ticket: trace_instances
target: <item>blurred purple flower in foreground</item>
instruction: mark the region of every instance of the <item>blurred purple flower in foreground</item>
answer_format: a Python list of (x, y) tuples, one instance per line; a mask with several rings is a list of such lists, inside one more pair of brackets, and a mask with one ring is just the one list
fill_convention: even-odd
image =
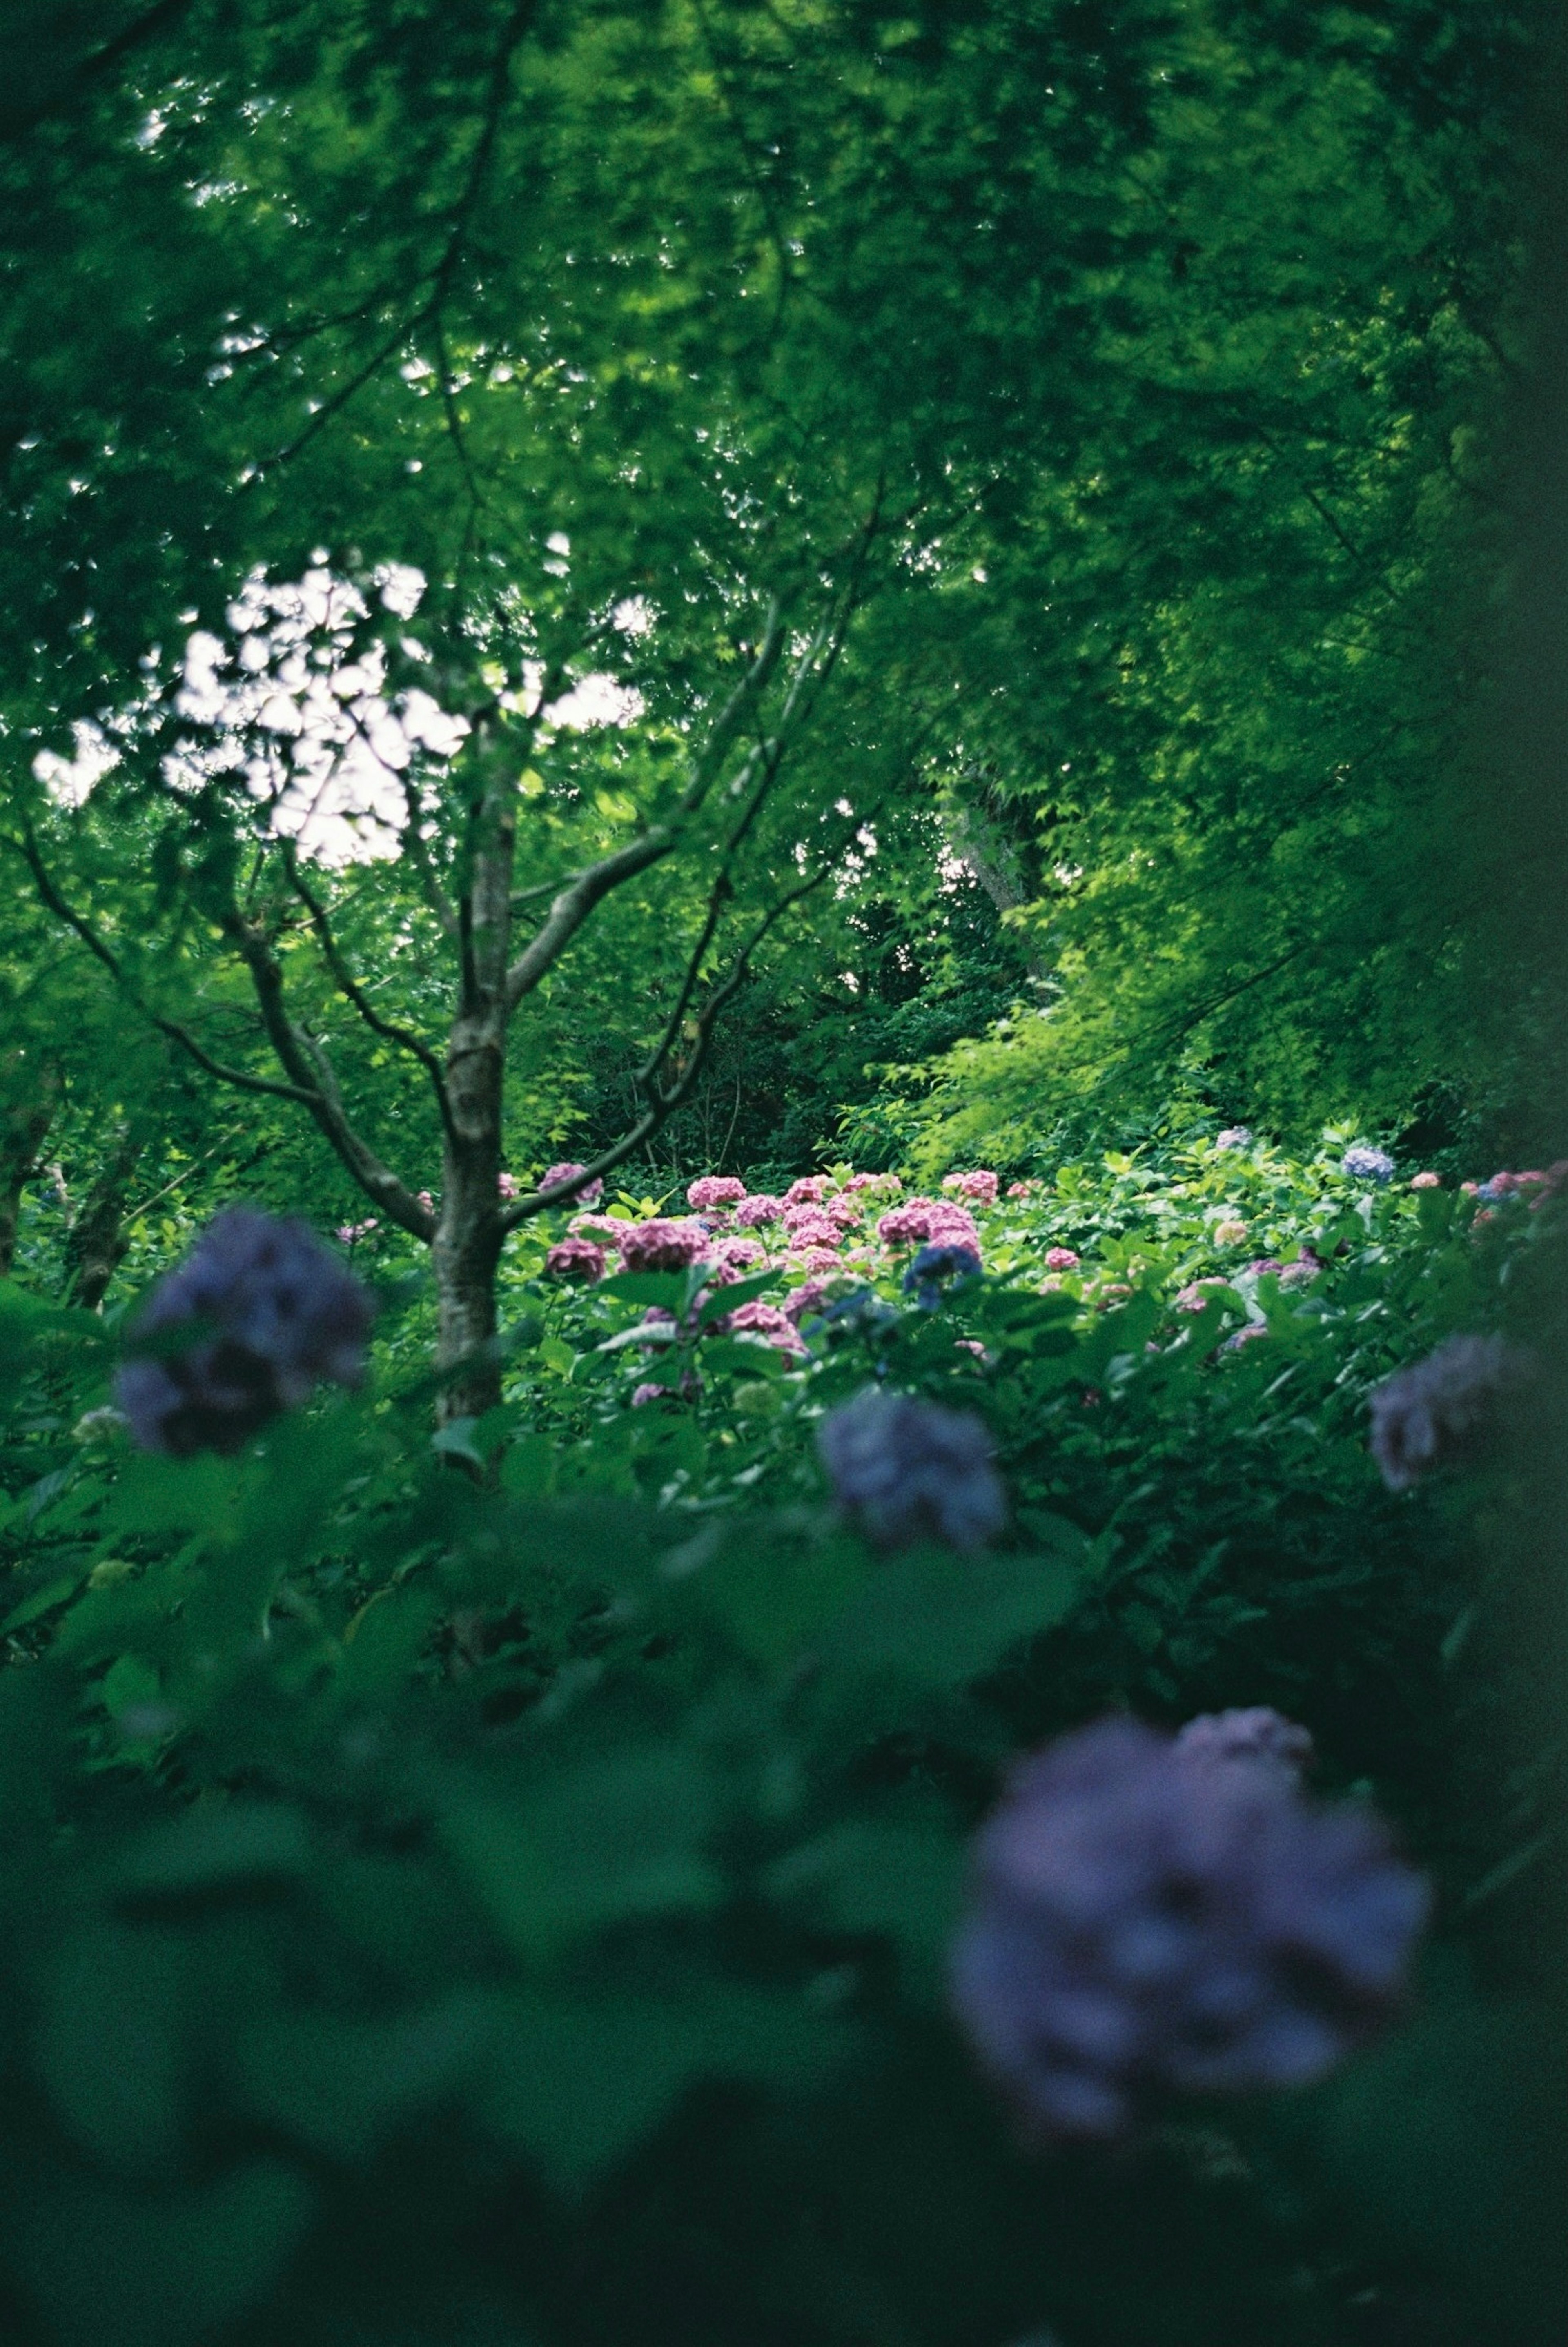
[(1408, 1489), (1430, 1470), (1472, 1456), (1491, 1422), (1499, 1401), (1528, 1382), (1533, 1367), (1531, 1356), (1497, 1336), (1461, 1335), (1450, 1339), (1424, 1360), (1389, 1377), (1372, 1391), (1370, 1448), (1387, 1486), (1395, 1491)]
[[(185, 1262), (159, 1284), (138, 1314), (129, 1333), (130, 1355), (117, 1377), (116, 1398), (141, 1447), (184, 1456), (206, 1450), (232, 1453), (276, 1415), (302, 1404), (322, 1379), (356, 1386), (363, 1379), (373, 1306), (368, 1293), (303, 1223), (234, 1207), (212, 1219)], [(135, 1349), (149, 1337), (174, 1337), (184, 1326), (192, 1331), (190, 1345), (155, 1356)]]
[(937, 1537), (961, 1550), (976, 1549), (1001, 1530), (1006, 1519), (1006, 1496), (994, 1465), (989, 1434), (978, 1416), (869, 1389), (824, 1419), (818, 1431), (818, 1449), (836, 1501), (878, 1544), (893, 1548), (923, 1537)]
[(1381, 1823), (1362, 1810), (1311, 1803), (1284, 1768), (1195, 1757), (1169, 1737), (1126, 1717), (1107, 1717), (1025, 1761), (977, 1841), (969, 1913), (953, 1950), (955, 2009), (985, 2065), (1013, 2097), (1031, 2137), (1041, 2142), (1119, 2137), (1169, 2091), (1235, 2092), (1300, 2086), (1322, 2076), (1391, 2017), (1430, 1901), (1424, 1880), (1399, 1859)]
[(1184, 1761), (1203, 1763), (1245, 1761), (1280, 1770), (1294, 1783), (1314, 1758), (1314, 1743), (1310, 1732), (1267, 1706), (1201, 1715), (1188, 1721), (1176, 1737), (1174, 1751)]

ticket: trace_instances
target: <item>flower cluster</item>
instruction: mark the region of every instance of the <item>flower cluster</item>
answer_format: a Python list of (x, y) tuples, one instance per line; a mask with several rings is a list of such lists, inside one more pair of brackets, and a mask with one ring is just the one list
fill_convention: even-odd
[(546, 1255), (545, 1269), (551, 1276), (595, 1283), (604, 1276), (606, 1258), (604, 1249), (581, 1234), (569, 1234), (549, 1248)]
[(759, 1193), (745, 1196), (735, 1207), (733, 1218), (737, 1224), (749, 1228), (778, 1222), (784, 1212), (784, 1199), (770, 1194)]
[(1184, 1744), (1125, 1717), (1110, 1717), (1064, 1738), (1022, 1765), (977, 1844), (969, 1911), (953, 1953), (954, 2005), (983, 2063), (1013, 2099), (1029, 2133), (1040, 2141), (1122, 2136), (1171, 2092), (1235, 2092), (1304, 2085), (1325, 2075), (1395, 2012), (1430, 1903), (1424, 1881), (1399, 1859), (1382, 1825), (1364, 1810), (1320, 1807), (1302, 1795), (1288, 1758), (1214, 1749), (1227, 1739), (1212, 1730)]
[(1342, 1162), (1342, 1169), (1346, 1174), (1355, 1179), (1384, 1184), (1391, 1179), (1396, 1170), (1393, 1159), (1382, 1150), (1367, 1144), (1356, 1144), (1346, 1151)]
[[(563, 1162), (548, 1167), (540, 1178), (539, 1188), (548, 1191), (582, 1175), (586, 1170), (582, 1164), (572, 1162)], [(582, 1184), (574, 1193), (575, 1203), (589, 1208), (599, 1204), (603, 1194), (603, 1181), (597, 1179)]]
[(835, 1500), (880, 1546), (897, 1547), (923, 1537), (936, 1537), (962, 1551), (976, 1549), (1000, 1532), (1006, 1519), (1005, 1493), (995, 1467), (989, 1434), (978, 1416), (869, 1388), (822, 1420), (817, 1445)]
[(903, 1291), (913, 1295), (919, 1309), (934, 1311), (941, 1303), (943, 1284), (951, 1280), (956, 1286), (979, 1276), (982, 1267), (978, 1250), (961, 1243), (924, 1245), (917, 1254), (903, 1276)]
[(1312, 1763), (1315, 1748), (1311, 1732), (1267, 1706), (1201, 1715), (1188, 1721), (1176, 1737), (1175, 1752), (1183, 1760), (1203, 1764), (1243, 1762), (1284, 1771), (1294, 1783)]
[(355, 1386), (363, 1380), (373, 1308), (368, 1293), (302, 1222), (233, 1207), (214, 1217), (184, 1263), (159, 1283), (137, 1315), (130, 1332), (131, 1357), (119, 1368), (115, 1397), (141, 1447), (184, 1456), (206, 1450), (231, 1453), (280, 1413), (304, 1404), (320, 1380)]
[(971, 1199), (984, 1206), (994, 1205), (999, 1194), (999, 1176), (989, 1170), (975, 1170), (964, 1173), (956, 1173), (944, 1177), (942, 1190)]
[(1370, 1395), (1371, 1451), (1389, 1489), (1405, 1491), (1433, 1468), (1464, 1461), (1475, 1455), (1493, 1422), (1500, 1402), (1528, 1382), (1533, 1365), (1530, 1356), (1497, 1336), (1461, 1335), (1450, 1339), (1425, 1359), (1385, 1379)]
[(747, 1195), (744, 1184), (733, 1177), (702, 1176), (690, 1184), (687, 1192), (688, 1204), (700, 1214), (738, 1204)]
[(622, 1264), (630, 1272), (662, 1272), (684, 1269), (705, 1253), (709, 1236), (700, 1221), (655, 1217), (641, 1223), (626, 1224), (620, 1244)]
[(1245, 1150), (1252, 1145), (1254, 1138), (1253, 1132), (1243, 1124), (1223, 1129), (1215, 1137), (1214, 1145), (1216, 1151), (1230, 1152)]

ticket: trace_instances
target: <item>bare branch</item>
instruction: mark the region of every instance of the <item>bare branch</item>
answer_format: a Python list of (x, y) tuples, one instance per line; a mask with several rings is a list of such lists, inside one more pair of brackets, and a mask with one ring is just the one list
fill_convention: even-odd
[(51, 118), (67, 110), (75, 101), (125, 58), (190, 13), (194, 0), (159, 0), (101, 47), (82, 59), (67, 80), (48, 97), (32, 108), (0, 110), (0, 138), (11, 139), (23, 136)]
[(436, 1051), (415, 1032), (383, 1016), (374, 1007), (343, 959), (325, 908), (302, 874), (293, 841), (282, 843), (285, 874), (307, 912), (329, 969), (340, 990), (372, 1030), (415, 1058), (429, 1075), (445, 1130), (452, 1133), (451, 1113), (441, 1062)]
[(782, 649), (784, 634), (781, 610), (776, 597), (770, 600), (762, 642), (744, 677), (740, 681), (714, 723), (694, 769), (692, 778), (680, 804), (682, 815), (697, 813), (744, 721), (769, 682)]
[(543, 924), (507, 975), (505, 999), (508, 1011), (533, 990), (598, 904), (615, 888), (667, 856), (677, 845), (679, 834), (668, 825), (653, 826), (625, 847), (578, 873), (557, 896)]
[[(753, 929), (726, 976), (709, 999), (699, 1019), (693, 1051), (672, 1086), (656, 1088), (644, 1111), (624, 1134), (569, 1182), (528, 1194), (510, 1204), (501, 1216), (503, 1232), (509, 1233), (540, 1212), (569, 1201), (593, 1181), (601, 1178), (630, 1158), (687, 1099), (700, 1074), (718, 1017), (744, 981), (753, 954), (783, 915), (821, 885), (834, 867), (826, 861), (814, 874), (780, 897)], [(667, 1049), (662, 1045), (639, 1072), (639, 1081), (651, 1081)]]
[[(667, 857), (679, 846), (685, 825), (700, 810), (736, 735), (775, 668), (783, 642), (783, 624), (776, 598), (770, 606), (763, 641), (745, 675), (719, 714), (671, 823), (651, 825), (624, 847), (571, 876), (554, 899), (546, 918), (507, 975), (505, 1000), (509, 1012), (537, 986), (605, 895)], [(769, 748), (764, 745), (749, 753), (738, 783)], [(785, 718), (798, 695), (798, 676), (786, 701)]]
[(221, 927), (250, 973), (263, 1023), (275, 1053), (322, 1133), (359, 1184), (389, 1218), (426, 1245), (434, 1238), (436, 1220), (354, 1129), (346, 1113), (333, 1071), (320, 1042), (288, 1015), (282, 969), (264, 930), (232, 908), (223, 917)]
[(259, 1077), (214, 1059), (184, 1024), (155, 1011), (141, 997), (115, 952), (85, 918), (65, 900), (49, 874), (29, 826), (21, 840), (6, 842), (28, 864), (45, 905), (79, 937), (139, 1013), (217, 1080), (239, 1089), (263, 1095), (291, 1100), (309, 1107), (313, 1105), (313, 1092), (294, 1083)]

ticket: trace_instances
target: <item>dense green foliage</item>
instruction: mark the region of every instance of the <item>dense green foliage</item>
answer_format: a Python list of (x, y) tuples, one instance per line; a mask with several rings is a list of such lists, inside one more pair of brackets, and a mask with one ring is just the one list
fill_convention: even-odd
[[(110, 1325), (5, 1290), (10, 1668), (3, 1674), (10, 2089), (2, 2263), (17, 2322), (60, 2341), (342, 2340), (1003, 2341), (1044, 2321), (1086, 2342), (1443, 2338), (1545, 2340), (1556, 2321), (1553, 2168), (1540, 2075), (1549, 1962), (1539, 1890), (1545, 1785), (1489, 1716), (1510, 1695), (1508, 1566), (1477, 1572), (1463, 1501), (1383, 1494), (1364, 1450), (1367, 1384), (1458, 1321), (1546, 1332), (1563, 1209), (1355, 1184), (1337, 1171), (1344, 1135), (1307, 1163), (1190, 1139), (1162, 1160), (1064, 1167), (1055, 1184), (980, 1212), (989, 1276), (924, 1311), (888, 1276), (876, 1322), (805, 1321), (806, 1356), (701, 1323), (680, 1350), (702, 1395), (627, 1405), (648, 1305), (685, 1309), (698, 1276), (634, 1274), (574, 1291), (522, 1266), (508, 1302), (509, 1399), (491, 1421), (427, 1434), (428, 1384), (390, 1240), (378, 1378), (364, 1400), (328, 1402), (234, 1460), (138, 1456), (100, 1410), (117, 1342)], [(1442, 1921), (1412, 2023), (1346, 2080), (1273, 2110), (1177, 2110), (1127, 2168), (1019, 2155), (946, 2022), (943, 1973), (968, 1830), (1011, 1750), (1122, 1700), (1157, 1718), (1270, 1696), (1316, 1730), (1330, 1785), (1375, 1789), (1440, 1887)], [(877, 1368), (899, 1387), (982, 1410), (1008, 1470), (1014, 1527), (984, 1559), (922, 1548), (879, 1561), (827, 1509), (810, 1440), (821, 1411)], [(1252, 1245), (1322, 1261), (1305, 1281), (1236, 1268)], [(1048, 1245), (1081, 1258), (1041, 1285)]]
[[(1557, 70), (1550, 25), (1491, 0), (10, 0), (0, 130), (0, 2335), (36, 2347), (1545, 2347), (1563, 2335), (1563, 1677), (1568, 1667), (1568, 1213), (1562, 1164), (1479, 1198), (1467, 1178), (1564, 1149), (1559, 579), (1549, 324), (1529, 316), (1526, 236), (1555, 134), (1527, 101)], [(1408, 2014), (1311, 2090), (1163, 2106), (1114, 2153), (1026, 2146), (955, 2021), (947, 1982), (976, 1831), (1018, 1755), (1112, 1710), (1157, 1723), (1267, 1703), (1312, 1730), (1323, 1794), (1381, 1810), (1436, 1893)], [(364, 1390), (322, 1390), (227, 1456), (140, 1450), (113, 1401), (139, 1301), (236, 1199), (330, 1233), (378, 1305)], [(979, 1417), (1008, 1491), (1006, 1528), (974, 1553), (871, 1544), (827, 1487), (817, 1430), (866, 1387)], [(1457, 1330), (1502, 1336), (1528, 1362), (1462, 1464), (1390, 1491), (1368, 1450), (1368, 1395)], [(613, 1246), (712, 1175), (761, 1193), (806, 1178), (841, 1219), (824, 1241), (715, 1205), (685, 1269), (626, 1270)], [(917, 1277), (895, 1204), (949, 1180), (983, 1258)], [(607, 1176), (600, 1222), (542, 1179), (568, 1157)]]

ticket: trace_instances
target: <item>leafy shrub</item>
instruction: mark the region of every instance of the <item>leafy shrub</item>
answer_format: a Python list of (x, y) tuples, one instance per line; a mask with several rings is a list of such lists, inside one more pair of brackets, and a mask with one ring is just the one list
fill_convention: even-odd
[[(904, 1292), (929, 1214), (842, 1168), (751, 1227), (765, 1260), (723, 1245), (745, 1202), (712, 1196), (705, 1248), (687, 1250), (686, 1200), (620, 1199), (589, 1221), (593, 1245), (659, 1224), (629, 1251), (671, 1266), (558, 1277), (568, 1209), (517, 1252), (501, 1409), (428, 1433), (433, 1383), (415, 1365), (424, 1308), (389, 1238), (357, 1251), (382, 1282), (376, 1375), (366, 1393), (328, 1392), (231, 1456), (137, 1451), (112, 1412), (117, 1329), (2, 1289), (8, 1667), (0, 1672), (0, 1819), (6, 1981), (0, 2263), (14, 2335), (97, 2347), (367, 2340), (1003, 2346), (1048, 2324), (1070, 2346), (1362, 2341), (1424, 2306), (1475, 2341), (1553, 2337), (1552, 2129), (1540, 2096), (1544, 2007), (1528, 1975), (1500, 1978), (1486, 1919), (1530, 1887), (1531, 1789), (1468, 1725), (1502, 1682), (1465, 1657), (1480, 1587), (1457, 1485), (1389, 1491), (1367, 1450), (1367, 1393), (1458, 1327), (1485, 1332), (1543, 1288), (1563, 1217), (1541, 1184), (1476, 1198), (1347, 1174), (1339, 1134), (1309, 1163), (1195, 1138), (1160, 1158), (1070, 1167), (1021, 1194), (963, 1195), (983, 1272)], [(1120, 2167), (1022, 2147), (952, 2022), (947, 1972), (976, 1828), (1018, 1751), (1116, 1708), (1166, 1725), (1235, 1704), (1272, 1705), (1312, 1732), (1331, 1795), (1377, 1799), (1438, 1891), (1440, 1937), (1412, 2024), (1338, 2078), (1293, 2097), (1163, 2106)], [(1009, 1495), (1007, 1528), (973, 1553), (921, 1540), (882, 1553), (834, 1508), (817, 1431), (867, 1390), (979, 1421)], [(1424, 2199), (1400, 2186), (1400, 2143), (1430, 2179)], [(1504, 2160), (1508, 2207), (1481, 2187)]]

